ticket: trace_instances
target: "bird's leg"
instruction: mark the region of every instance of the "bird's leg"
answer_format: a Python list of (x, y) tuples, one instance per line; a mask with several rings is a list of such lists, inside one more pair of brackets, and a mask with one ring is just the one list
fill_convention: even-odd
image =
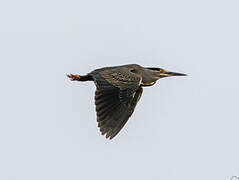
[(70, 78), (71, 81), (93, 81), (93, 78), (89, 75), (82, 76), (80, 75), (67, 74), (67, 77)]

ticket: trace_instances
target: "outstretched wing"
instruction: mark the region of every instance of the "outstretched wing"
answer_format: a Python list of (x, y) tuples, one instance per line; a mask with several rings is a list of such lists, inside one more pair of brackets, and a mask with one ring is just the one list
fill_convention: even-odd
[(137, 103), (140, 98), (142, 93), (142, 89), (140, 86), (141, 78), (132, 74), (128, 73), (122, 74), (120, 72), (108, 71), (104, 71), (102, 72), (98, 72), (92, 73), (93, 78), (97, 88), (95, 94), (95, 102), (97, 114), (97, 118), (98, 126), (103, 136), (106, 134), (106, 138), (110, 138), (111, 139), (116, 136), (123, 127), (133, 112)]

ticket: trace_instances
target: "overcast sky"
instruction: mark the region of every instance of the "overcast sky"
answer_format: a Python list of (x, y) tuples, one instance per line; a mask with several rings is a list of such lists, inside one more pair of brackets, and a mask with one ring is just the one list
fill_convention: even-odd
[[(43, 0), (39, 1), (23, 0), (0, 1), (0, 58), (1, 62), (0, 129), (0, 180), (112, 180), (132, 179), (147, 180), (182, 180), (229, 180), (233, 176), (239, 176), (239, 146), (238, 142), (239, 132), (239, 94), (238, 72), (239, 64), (239, 0), (202, 0), (198, 1), (182, 0), (157, 1), (147, 0), (122, 0), (118, 1), (108, 0)], [(187, 77), (162, 78), (155, 86), (145, 88), (141, 99), (133, 115), (119, 134), (111, 142), (101, 135), (97, 127), (94, 100), (95, 85), (91, 82), (71, 82), (65, 77), (66, 73), (75, 73), (84, 74), (100, 67), (135, 63), (145, 66), (161, 67), (173, 71), (187, 73)]]

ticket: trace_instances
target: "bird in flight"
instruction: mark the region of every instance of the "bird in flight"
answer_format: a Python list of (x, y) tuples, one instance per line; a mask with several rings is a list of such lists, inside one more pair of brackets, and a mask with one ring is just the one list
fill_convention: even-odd
[(139, 65), (135, 64), (130, 64), (126, 65), (110, 67), (106, 67), (94, 70), (86, 75), (78, 75), (68, 74), (67, 76), (73, 81), (94, 81), (96, 86), (95, 97), (95, 101), (97, 116), (98, 127), (100, 128), (102, 135), (106, 135), (106, 138), (112, 139), (117, 135), (126, 123), (134, 111), (135, 107), (141, 96), (143, 91), (142, 87), (154, 85), (158, 79), (166, 77), (177, 76), (186, 76), (186, 74), (167, 71), (161, 68), (151, 67), (143, 67)]

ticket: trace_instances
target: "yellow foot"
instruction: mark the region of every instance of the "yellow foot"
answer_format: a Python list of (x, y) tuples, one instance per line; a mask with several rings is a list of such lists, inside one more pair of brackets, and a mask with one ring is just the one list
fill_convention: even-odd
[(80, 75), (67, 74), (67, 78), (68, 76), (71, 80), (72, 81), (78, 81), (80, 79)]

